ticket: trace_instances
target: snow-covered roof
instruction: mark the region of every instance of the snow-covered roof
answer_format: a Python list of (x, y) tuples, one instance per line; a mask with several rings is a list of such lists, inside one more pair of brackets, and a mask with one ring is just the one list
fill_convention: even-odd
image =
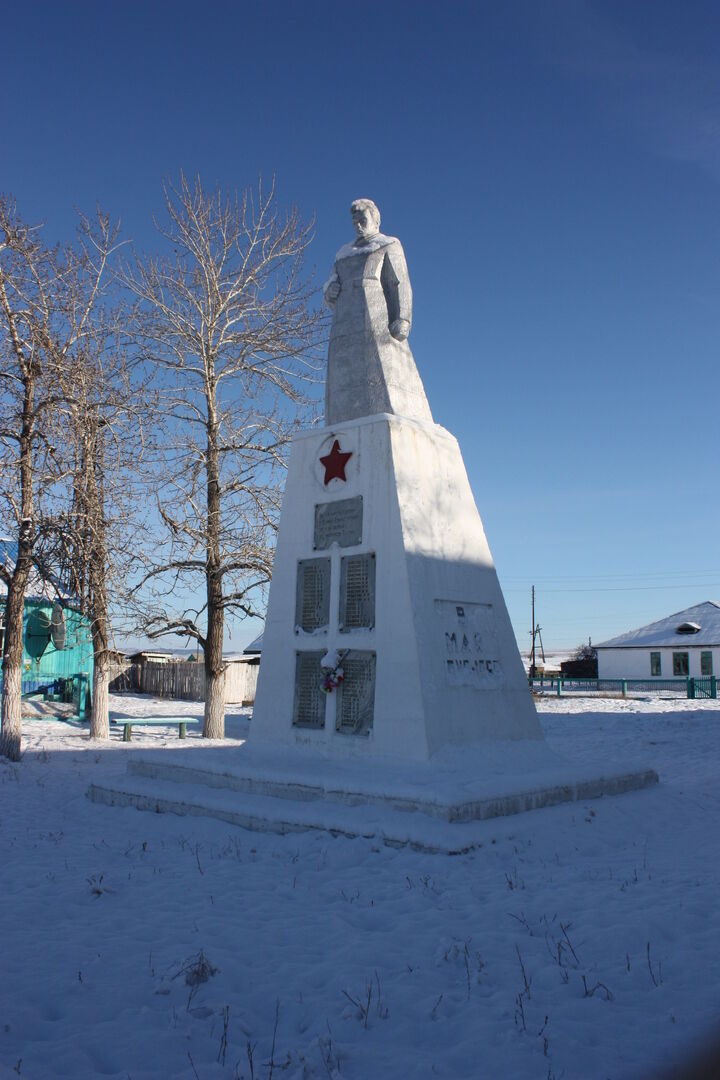
[(245, 655), (261, 654), (263, 639), (264, 630), (252, 641), (247, 645), (243, 651)]
[[(47, 577), (42, 577), (33, 564), (25, 593), (25, 600), (45, 601), (52, 603), (57, 600), (71, 606), (74, 598), (63, 589), (59, 581), (51, 575)], [(0, 563), (10, 574), (13, 570), (17, 556), (17, 543), (6, 538), (0, 536)], [(4, 581), (0, 577), (0, 600), (7, 596), (7, 587)]]
[(720, 645), (720, 602), (707, 601), (673, 614), (663, 619), (623, 634), (596, 645), (598, 649), (606, 648), (672, 646), (703, 646)]

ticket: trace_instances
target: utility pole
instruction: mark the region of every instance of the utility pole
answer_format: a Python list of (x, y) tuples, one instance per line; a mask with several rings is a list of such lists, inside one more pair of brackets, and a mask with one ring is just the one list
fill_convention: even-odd
[(531, 679), (535, 678), (536, 668), (535, 640), (536, 636), (535, 631), (535, 586), (532, 584), (531, 591), (531, 636), (532, 640), (530, 670), (529, 674)]
[(529, 673), (529, 679), (532, 680), (536, 674), (536, 640), (539, 639), (543, 662), (545, 662), (545, 657), (540, 625), (535, 622), (535, 586), (531, 586), (531, 611), (532, 623), (531, 636), (532, 640)]

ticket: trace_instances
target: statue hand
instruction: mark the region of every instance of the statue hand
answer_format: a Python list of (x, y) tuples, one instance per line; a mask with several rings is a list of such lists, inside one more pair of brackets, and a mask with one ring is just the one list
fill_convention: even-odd
[(327, 303), (332, 306), (338, 299), (341, 289), (340, 282), (336, 279), (330, 281), (325, 288), (324, 292), (324, 296)]
[(405, 319), (396, 319), (389, 327), (390, 334), (398, 341), (405, 341), (409, 335), (411, 326), (409, 321)]

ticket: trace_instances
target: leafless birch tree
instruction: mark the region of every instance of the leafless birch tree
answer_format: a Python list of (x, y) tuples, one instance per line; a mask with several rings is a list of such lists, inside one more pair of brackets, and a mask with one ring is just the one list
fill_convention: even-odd
[(0, 523), (17, 545), (14, 567), (0, 571), (6, 590), (2, 693), (2, 728), (0, 732), (0, 753), (16, 761), (21, 755), (21, 693), (24, 596), (37, 551), (52, 529), (52, 511), (47, 508), (63, 471), (53, 438), (52, 420), (63, 395), (56, 376), (71, 363), (73, 355), (89, 331), (91, 313), (98, 300), (101, 281), (115, 237), (108, 228), (99, 230), (92, 259), (84, 260), (71, 247), (63, 251), (45, 248), (37, 230), (24, 225), (11, 198), (0, 197), (0, 390), (2, 409), (0, 424)]
[(150, 637), (172, 633), (194, 640), (203, 648), (206, 678), (204, 736), (217, 739), (224, 736), (224, 699), (223, 638), (226, 616), (256, 615), (271, 572), (284, 452), (305, 401), (302, 381), (314, 379), (313, 350), (323, 323), (302, 265), (312, 232), (294, 209), (283, 215), (277, 207), (273, 188), (229, 197), (218, 190), (210, 193), (181, 176), (178, 186), (164, 185), (166, 222), (158, 227), (168, 252), (163, 258), (137, 259), (124, 278), (138, 298), (142, 312), (138, 325), (145, 350), (162, 374), (167, 430), (161, 477), (157, 477), (157, 512), (163, 539), (148, 555), (144, 583), (155, 611), (143, 627)]
[(93, 316), (93, 333), (86, 338), (71, 370), (63, 369), (57, 374), (63, 400), (57, 413), (60, 421), (58, 435), (66, 461), (66, 498), (64, 510), (57, 518), (52, 551), (60, 576), (90, 622), (93, 645), (93, 688), (90, 731), (91, 739), (109, 738), (108, 690), (110, 677), (111, 619), (113, 612), (123, 618), (123, 606), (129, 602), (129, 583), (143, 526), (142, 500), (135, 484), (142, 461), (143, 435), (150, 399), (124, 349), (119, 309)]

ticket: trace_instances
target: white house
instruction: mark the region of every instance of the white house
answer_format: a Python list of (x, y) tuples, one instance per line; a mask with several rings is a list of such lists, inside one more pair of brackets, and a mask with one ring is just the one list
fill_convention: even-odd
[(720, 602), (706, 601), (660, 620), (606, 641), (597, 645), (599, 679), (660, 679), (708, 676), (720, 674)]

